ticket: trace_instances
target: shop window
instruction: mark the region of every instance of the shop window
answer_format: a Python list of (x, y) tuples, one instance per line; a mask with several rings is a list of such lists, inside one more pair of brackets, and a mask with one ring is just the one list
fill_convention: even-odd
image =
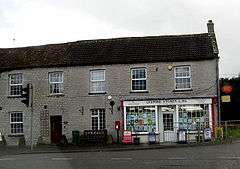
[(147, 89), (146, 85), (147, 77), (146, 72), (146, 68), (135, 68), (131, 70), (131, 90), (134, 91), (146, 91)]
[(204, 104), (200, 104), (202, 105), (180, 105), (179, 108), (178, 113), (179, 111), (179, 128), (182, 129), (194, 130), (203, 129), (209, 127), (209, 106)]
[(191, 89), (191, 79), (190, 66), (183, 66), (179, 67), (175, 67), (175, 89), (178, 90), (184, 90)]
[(23, 113), (21, 112), (11, 112), (10, 115), (10, 128), (11, 134), (23, 134)]
[(92, 120), (92, 130), (102, 130), (106, 128), (105, 115), (105, 109), (93, 109), (91, 110), (92, 114), (91, 116)]
[(105, 74), (105, 70), (93, 70), (91, 71), (90, 72), (90, 92), (93, 93), (102, 93), (106, 92), (106, 87)]
[(133, 106), (131, 107), (127, 107), (126, 110), (126, 124), (127, 130), (135, 132), (149, 132), (156, 131), (156, 116), (155, 107), (153, 106)]
[(173, 114), (163, 114), (163, 119), (164, 131), (173, 131)]
[(20, 73), (16, 74), (10, 74), (9, 77), (9, 95), (12, 96), (20, 96), (21, 94), (23, 82), (23, 75)]
[(50, 73), (49, 74), (49, 85), (50, 95), (61, 94), (63, 93), (63, 72), (52, 72)]

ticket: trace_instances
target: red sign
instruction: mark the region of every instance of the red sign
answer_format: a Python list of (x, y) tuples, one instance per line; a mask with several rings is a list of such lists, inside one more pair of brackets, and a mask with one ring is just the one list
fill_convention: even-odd
[(115, 121), (115, 128), (116, 130), (120, 130), (120, 121)]
[(231, 93), (233, 89), (232, 90), (232, 86), (228, 85), (222, 87), (222, 91), (227, 94)]
[(123, 138), (122, 143), (127, 144), (132, 144), (132, 132), (130, 131), (126, 131), (126, 129), (123, 133)]

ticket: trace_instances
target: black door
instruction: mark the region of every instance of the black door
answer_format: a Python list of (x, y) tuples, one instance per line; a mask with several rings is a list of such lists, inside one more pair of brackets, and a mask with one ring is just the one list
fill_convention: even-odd
[(51, 130), (51, 142), (55, 144), (61, 143), (60, 142), (62, 135), (62, 116), (50, 116)]

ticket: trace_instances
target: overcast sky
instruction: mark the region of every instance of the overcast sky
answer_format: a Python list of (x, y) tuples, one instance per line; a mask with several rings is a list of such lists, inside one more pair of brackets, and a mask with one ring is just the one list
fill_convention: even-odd
[(240, 71), (240, 53), (238, 49), (240, 48), (240, 1), (238, 0), (0, 0), (0, 48), (10, 47), (40, 45), (43, 44), (67, 42), (79, 40), (105, 38), (136, 36), (165, 35), (174, 34), (183, 34), (202, 33), (207, 32), (206, 24), (209, 19), (213, 20), (220, 52), (220, 77), (231, 76), (236, 76)]

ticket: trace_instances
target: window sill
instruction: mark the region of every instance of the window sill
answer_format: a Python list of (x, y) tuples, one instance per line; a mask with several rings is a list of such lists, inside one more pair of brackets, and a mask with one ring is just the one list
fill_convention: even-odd
[(8, 95), (10, 96), (7, 96), (7, 98), (22, 98), (21, 95), (12, 96)]
[(62, 94), (50, 94), (52, 95), (48, 95), (48, 97), (64, 97), (66, 95)]
[(9, 134), (8, 137), (23, 137), (25, 135), (23, 134)]
[[(138, 136), (149, 135), (150, 132), (132, 132), (133, 137), (134, 136)], [(157, 135), (160, 133), (157, 132), (153, 132)]]
[(177, 93), (178, 92), (189, 92), (194, 90), (192, 89), (176, 89), (174, 90), (172, 91)]
[(145, 90), (143, 91), (130, 91), (130, 93), (149, 93), (149, 91)]
[(87, 94), (92, 95), (100, 95), (107, 94), (107, 92), (90, 92)]

